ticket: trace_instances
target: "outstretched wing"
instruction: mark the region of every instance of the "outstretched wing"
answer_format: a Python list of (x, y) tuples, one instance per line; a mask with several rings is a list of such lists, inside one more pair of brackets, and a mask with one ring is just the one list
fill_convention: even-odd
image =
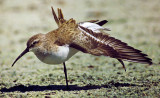
[[(96, 20), (92, 20), (87, 22), (81, 22), (77, 24), (76, 23), (74, 19), (71, 19), (67, 21), (64, 18), (61, 9), (58, 9), (58, 18), (56, 15), (53, 8), (52, 7), (52, 12), (55, 20), (57, 24), (59, 27), (57, 30), (57, 37), (58, 37), (55, 43), (56, 43), (59, 45), (70, 45), (70, 47), (72, 47), (85, 53), (87, 53), (98, 56), (102, 55), (107, 56), (114, 58), (116, 58), (123, 66), (124, 67), (123, 61), (121, 60), (127, 60), (127, 61), (143, 63), (148, 64), (152, 64), (152, 60), (151, 59), (147, 57), (147, 55), (143, 53), (139, 50), (127, 45), (127, 43), (126, 43), (114, 38), (103, 32), (105, 30), (109, 30), (106, 28), (104, 28), (101, 26), (108, 22), (106, 20), (100, 21)], [(52, 33), (54, 32), (49, 32)]]
[(107, 56), (118, 59), (121, 63), (122, 64), (123, 64), (122, 60), (127, 60), (127, 61), (143, 63), (148, 64), (152, 64), (152, 60), (151, 59), (147, 57), (147, 55), (143, 53), (139, 50), (127, 45), (126, 43), (112, 37), (108, 35), (106, 35), (102, 33), (96, 33), (89, 29), (85, 28), (81, 26), (79, 26), (79, 29), (81, 32), (75, 39), (71, 45), (71, 47), (75, 48), (83, 52), (98, 56), (102, 55)]

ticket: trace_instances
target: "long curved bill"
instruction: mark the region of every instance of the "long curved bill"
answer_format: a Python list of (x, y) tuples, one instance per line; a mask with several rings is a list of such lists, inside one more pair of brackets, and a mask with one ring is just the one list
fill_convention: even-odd
[(12, 66), (13, 67), (16, 62), (24, 55), (28, 52), (29, 52), (29, 48), (27, 47), (16, 59), (13, 63)]

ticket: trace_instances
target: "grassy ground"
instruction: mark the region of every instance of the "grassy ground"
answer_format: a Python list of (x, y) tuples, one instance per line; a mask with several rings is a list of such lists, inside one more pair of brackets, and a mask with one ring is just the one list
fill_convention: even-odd
[[(10, 0), (1, 0), (0, 3), (0, 51), (0, 97), (48, 97), (46, 98), (53, 97), (117, 97), (122, 96), (131, 97), (142, 97), (146, 96), (151, 97), (160, 97), (160, 49), (160, 5), (159, 7), (160, 1), (158, 0), (150, 1), (152, 0), (113, 0), (115, 1), (107, 0), (76, 0), (39, 0), (35, 1), (31, 0), (15, 0), (11, 2)], [(62, 65), (48, 65), (41, 62), (31, 53), (29, 53), (16, 63), (15, 67), (10, 67), (16, 57), (24, 50), (27, 39), (33, 35), (39, 33), (45, 33), (54, 29), (57, 27), (53, 19), (50, 6), (62, 8), (64, 14), (67, 19), (72, 18), (76, 19), (78, 21), (82, 21), (94, 19), (108, 19), (109, 23), (105, 26), (111, 29), (110, 35), (122, 40), (139, 49), (148, 54), (150, 58), (152, 58), (154, 63), (153, 66), (144, 65), (135, 63), (125, 62), (127, 70), (127, 72), (124, 71), (120, 63), (119, 63), (114, 59), (103, 57), (97, 57), (86, 54), (80, 52), (74, 56), (67, 62), (68, 76), (70, 88), (70, 91), (65, 90), (65, 79)]]

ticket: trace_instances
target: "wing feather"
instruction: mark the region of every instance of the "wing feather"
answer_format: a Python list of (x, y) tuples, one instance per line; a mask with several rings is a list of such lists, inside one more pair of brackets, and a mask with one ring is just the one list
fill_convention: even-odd
[(58, 19), (56, 14), (53, 8), (54, 7), (51, 7), (53, 16), (55, 21), (59, 27), (59, 19)]
[[(147, 55), (141, 52), (141, 51), (130, 46), (126, 43), (114, 38), (114, 37), (109, 36), (109, 35), (102, 32), (98, 33), (94, 32), (91, 30), (77, 24), (76, 23), (74, 19), (71, 19), (67, 21), (65, 20), (62, 12), (61, 9), (58, 9), (58, 18), (53, 8), (52, 6), (52, 11), (54, 18), (56, 22), (59, 27), (56, 31), (59, 33), (55, 33), (55, 31), (51, 32), (47, 35), (53, 34), (53, 33), (57, 34), (57, 39), (55, 42), (59, 45), (65, 45), (67, 44), (76, 49), (86, 53), (92, 54), (98, 56), (102, 55), (107, 56), (114, 58), (115, 58), (123, 64), (123, 61), (121, 60), (127, 60), (127, 61), (143, 63), (152, 64), (152, 60), (151, 59), (147, 57)], [(90, 22), (98, 24), (100, 26), (104, 25), (104, 24), (108, 22), (105, 20), (101, 21), (95, 20), (91, 20)]]
[(59, 27), (65, 22), (67, 21), (65, 20), (61, 9), (59, 8), (57, 9), (58, 13), (58, 18), (57, 16), (53, 8), (54, 7), (51, 7), (53, 16), (56, 23), (57, 23), (58, 27)]
[[(125, 60), (133, 62), (136, 62), (148, 64), (152, 64), (152, 60), (151, 59), (147, 57), (147, 55), (141, 52), (141, 51), (130, 46), (128, 46), (128, 44), (108, 35), (104, 35), (103, 33), (96, 33), (89, 29), (85, 28), (81, 26), (79, 26), (79, 30), (80, 29), (82, 33), (81, 34), (82, 37), (79, 40), (79, 37), (76, 38), (76, 41), (74, 41), (74, 45), (75, 44), (82, 48), (81, 49), (80, 52), (83, 48), (83, 51), (81, 52), (86, 52), (90, 54), (98, 56), (102, 55), (107, 56), (114, 58)], [(76, 49), (78, 49), (77, 47)], [(81, 39), (82, 38), (84, 39)]]

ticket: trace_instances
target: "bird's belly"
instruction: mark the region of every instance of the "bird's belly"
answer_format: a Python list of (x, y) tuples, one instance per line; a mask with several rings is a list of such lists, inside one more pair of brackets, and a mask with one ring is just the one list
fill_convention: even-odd
[(40, 60), (45, 63), (50, 64), (58, 64), (62, 63), (66, 61), (70, 58), (79, 51), (77, 50), (76, 49), (64, 46), (61, 46), (59, 47), (57, 52), (52, 51), (50, 52), (41, 52), (35, 53), (35, 54), (39, 60)]

